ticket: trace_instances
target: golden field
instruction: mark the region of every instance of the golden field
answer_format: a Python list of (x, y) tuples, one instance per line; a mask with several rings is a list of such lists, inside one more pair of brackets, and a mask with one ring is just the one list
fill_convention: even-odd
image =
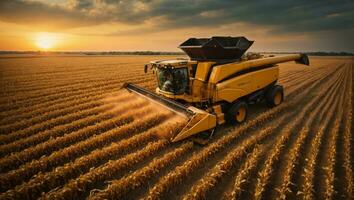
[(124, 82), (131, 82), (153, 90), (156, 84), (154, 74), (144, 74), (143, 65), (151, 60), (176, 58), (173, 56), (70, 56), (30, 57), (0, 57), (1, 90), (0, 103), (0, 199), (171, 199), (353, 199), (352, 99), (353, 67), (353, 57), (310, 57), (311, 67), (289, 63), (281, 64), (279, 82), (285, 89), (285, 101), (278, 107), (269, 110), (263, 104), (251, 106), (249, 120), (238, 126), (225, 125), (219, 128), (210, 142), (203, 147), (187, 140), (173, 144), (159, 137), (177, 132), (186, 122), (174, 114), (160, 109), (145, 100), (118, 90)]

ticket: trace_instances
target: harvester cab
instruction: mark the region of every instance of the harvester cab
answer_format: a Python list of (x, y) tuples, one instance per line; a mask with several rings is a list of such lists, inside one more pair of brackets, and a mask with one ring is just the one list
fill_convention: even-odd
[(233, 124), (243, 123), (247, 117), (248, 106), (251, 102), (258, 101), (265, 101), (270, 108), (278, 105), (284, 100), (283, 89), (277, 82), (279, 75), (279, 67), (276, 65), (283, 62), (294, 61), (302, 64), (309, 65), (309, 61), (307, 55), (303, 54), (298, 54), (279, 56), (243, 56), (253, 43), (244, 37), (213, 37), (211, 38), (191, 38), (184, 42), (179, 46), (189, 57), (189, 59), (164, 60), (152, 61), (147, 65), (145, 65), (145, 73), (149, 67), (156, 73), (157, 86), (155, 92), (153, 92), (129, 83), (122, 86), (129, 91), (134, 92), (155, 102), (163, 105), (167, 108), (177, 113), (189, 117), (188, 123), (180, 132), (169, 139), (174, 142), (179, 141), (202, 132), (208, 131), (212, 132), (216, 126), (227, 122)]

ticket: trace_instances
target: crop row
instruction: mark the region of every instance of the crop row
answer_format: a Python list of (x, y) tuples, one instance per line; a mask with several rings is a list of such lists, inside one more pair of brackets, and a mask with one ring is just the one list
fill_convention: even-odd
[[(170, 152), (165, 154), (160, 158), (155, 159), (146, 166), (136, 171), (128, 176), (118, 180), (114, 180), (110, 183), (106, 189), (97, 193), (91, 193), (94, 194), (88, 198), (90, 199), (119, 199), (123, 197), (130, 192), (131, 192), (136, 188), (144, 184), (153, 176), (159, 173), (162, 169), (166, 167), (170, 164), (175, 161), (183, 155), (187, 153), (191, 150), (193, 146), (193, 142), (189, 142), (184, 144)], [(109, 169), (108, 171), (102, 174), (108, 174)]]
[[(283, 84), (287, 84), (293, 81), (294, 80), (299, 80), (303, 77), (308, 75), (309, 73), (311, 74), (314, 70), (310, 68), (302, 70), (299, 71), (295, 71), (293, 74), (281, 75), (278, 81)], [(316, 69), (316, 73), (317, 72), (320, 74), (328, 70), (327, 66), (326, 68)]]
[[(53, 140), (64, 135), (75, 131), (79, 131), (84, 132), (86, 129), (99, 123), (103, 123), (105, 120), (109, 120), (115, 116), (123, 114), (127, 112), (129, 108), (134, 109), (142, 107), (147, 103), (144, 101), (137, 101), (133, 103), (134, 104), (118, 107), (114, 107), (109, 105), (105, 106), (104, 112), (99, 114), (90, 116), (76, 121), (72, 123), (58, 126), (52, 129), (34, 134), (26, 135), (25, 132), (19, 132), (20, 134), (15, 136), (22, 136), (23, 138), (9, 144), (0, 147), (0, 151), (2, 155), (12, 152), (12, 153), (17, 152), (31, 146), (34, 146), (41, 143), (49, 140), (49, 139)], [(125, 114), (124, 116), (129, 117)]]
[[(109, 131), (71, 146), (65, 149), (60, 150), (47, 157), (42, 158), (37, 161), (34, 161), (23, 166), (20, 169), (12, 171), (2, 178), (1, 182), (9, 185), (4, 189), (8, 189), (24, 180), (26, 180), (36, 173), (47, 171), (57, 166), (81, 156), (83, 156), (63, 168), (60, 167), (54, 170), (55, 172), (44, 174), (42, 176), (51, 177), (61, 177), (65, 180), (65, 177), (72, 178), (73, 174), (79, 171), (81, 173), (100, 162), (111, 159), (112, 155), (117, 155), (121, 152), (124, 152), (139, 145), (151, 140), (151, 133), (149, 132), (144, 134), (142, 133), (132, 137), (110, 145), (109, 144), (132, 134), (136, 134), (160, 123), (168, 118), (168, 115), (157, 115), (153, 113), (147, 115), (139, 120), (131, 123), (118, 129)], [(38, 178), (34, 179), (27, 184), (25, 184), (30, 186), (33, 181), (37, 184), (33, 184), (39, 186), (42, 179), (40, 174)], [(86, 155), (86, 153), (92, 151), (93, 149), (94, 151)], [(7, 182), (11, 179), (11, 184)], [(59, 178), (55, 178), (52, 180), (56, 180)], [(107, 148), (103, 146), (108, 145)]]
[(249, 181), (248, 178), (250, 172), (256, 168), (257, 163), (261, 157), (263, 152), (262, 147), (258, 146), (256, 146), (249, 155), (246, 159), (246, 160), (242, 165), (237, 173), (234, 183), (231, 189), (232, 190), (227, 192), (223, 195), (223, 199), (240, 199), (241, 194), (243, 190), (242, 189), (244, 184), (245, 184)]
[[(157, 151), (151, 151), (151, 148), (145, 148), (125, 156), (120, 159), (108, 162), (106, 164), (93, 169), (86, 173), (82, 173), (82, 171), (80, 171), (82, 175), (76, 179), (73, 179), (58, 190), (47, 194), (46, 196), (48, 198), (75, 198), (81, 195), (82, 193), (91, 189), (97, 184), (119, 173), (124, 169), (129, 168), (146, 159)], [(176, 132), (180, 129), (177, 127), (182, 127), (184, 123), (176, 123), (165, 121), (164, 123), (145, 132), (128, 139), (126, 143), (134, 141), (140, 146), (144, 143), (138, 142), (143, 138), (149, 137), (150, 138), (156, 134), (156, 132)], [(95, 153), (98, 155), (105, 161), (109, 159), (108, 153), (113, 151), (115, 148), (114, 146), (110, 146)], [(71, 168), (79, 170), (84, 166), (83, 169), (87, 169), (93, 164), (82, 163), (82, 165), (78, 165), (79, 162), (75, 162), (71, 165)], [(68, 170), (59, 170), (59, 173), (55, 173), (62, 177), (73, 178), (66, 175)], [(161, 152), (162, 148), (168, 147), (168, 142), (165, 140), (159, 140), (164, 145), (159, 149)], [(88, 157), (86, 159), (80, 158), (86, 160), (95, 160)], [(51, 173), (47, 175), (49, 176), (55, 175)], [(114, 170), (111, 170), (111, 166)], [(99, 157), (95, 158), (98, 159)]]
[[(45, 107), (49, 105), (56, 105), (61, 102), (66, 101), (66, 98), (62, 99), (63, 98), (59, 99), (58, 99), (52, 102), (49, 102), (52, 104), (44, 105), (38, 105), (35, 107), (41, 108)], [(104, 88), (108, 87), (109, 88), (117, 88), (117, 86), (114, 86), (107, 84)], [(77, 98), (73, 98), (71, 94), (70, 96), (67, 97), (70, 99), (79, 99)], [(97, 93), (97, 91), (95, 90), (91, 92), (93, 92), (93, 94)], [(85, 90), (85, 92), (83, 94), (85, 94), (90, 91)], [(21, 109), (21, 113), (23, 113), (26, 111), (22, 110)], [(36, 104), (39, 104), (39, 102), (36, 102)], [(315, 75), (319, 75), (317, 74), (315, 73)], [(102, 86), (101, 89), (103, 89)], [(80, 93), (81, 94), (82, 96), (82, 93)], [(127, 81), (129, 81), (128, 79)], [(98, 89), (100, 89), (99, 87)]]
[(7, 134), (30, 127), (33, 129), (32, 127), (35, 126), (39, 126), (39, 124), (44, 122), (46, 125), (50, 127), (47, 122), (48, 120), (50, 125), (50, 119), (71, 114), (72, 113), (77, 111), (81, 111), (91, 109), (97, 107), (101, 105), (101, 103), (96, 101), (97, 102), (91, 102), (68, 108), (59, 110), (58, 111), (53, 113), (49, 113), (49, 115), (44, 114), (42, 115), (35, 116), (32, 118), (25, 120), (18, 121), (14, 123), (0, 126), (0, 134), (5, 135), (3, 134)]
[[(185, 200), (190, 199), (206, 199), (209, 191), (216, 185), (217, 185), (219, 180), (226, 174), (237, 164), (241, 157), (245, 155), (252, 147), (257, 148), (253, 146), (269, 135), (273, 133), (274, 129), (278, 126), (272, 125), (264, 129), (257, 135), (252, 135), (248, 141), (248, 139), (243, 142), (235, 148), (228, 153), (226, 157), (223, 158), (223, 160), (216, 164), (212, 169), (208, 171), (206, 175), (201, 178), (191, 189), (184, 197)], [(281, 119), (284, 121), (284, 118)]]
[[(330, 129), (330, 134), (328, 138), (328, 145), (325, 153), (326, 157), (326, 162), (325, 160), (326, 165), (322, 168), (324, 171), (325, 178), (324, 182), (325, 188), (323, 199), (332, 199), (335, 192), (334, 189), (334, 180), (335, 176), (334, 171), (334, 166), (337, 161), (336, 159), (336, 155), (338, 154), (336, 145), (339, 132), (340, 123), (341, 123), (343, 116), (343, 111), (344, 107), (343, 106), (345, 90), (343, 90), (338, 98), (340, 99), (338, 111), (336, 113), (337, 115), (331, 130)], [(350, 78), (346, 72), (346, 79), (344, 80), (345, 84), (343, 88), (348, 87), (348, 83)]]
[[(134, 110), (130, 112), (127, 110), (121, 112), (121, 114), (117, 113), (118, 116), (112, 118), (91, 126), (86, 127), (77, 131), (66, 134), (63, 136), (44, 142), (20, 152), (12, 154), (11, 155), (0, 160), (1, 172), (6, 171), (13, 168), (25, 163), (26, 162), (39, 157), (43, 155), (47, 155), (57, 150), (64, 148), (77, 142), (88, 138), (99, 133), (101, 133), (133, 121), (132, 114), (135, 114), (139, 112), (138, 110)], [(149, 107), (144, 110), (143, 113), (152, 111), (153, 110)]]
[(20, 109), (12, 111), (6, 112), (7, 115), (11, 115), (1, 120), (1, 124), (5, 125), (10, 124), (19, 120), (24, 119), (28, 119), (36, 116), (45, 114), (50, 115), (55, 112), (78, 105), (102, 99), (107, 94), (108, 90), (101, 88), (96, 88), (96, 90), (82, 94), (79, 99), (77, 96), (69, 96), (60, 98), (60, 102), (53, 102), (49, 101), (42, 104), (36, 104), (29, 107), (24, 107)]
[[(233, 140), (237, 138), (249, 128), (261, 123), (272, 118), (276, 114), (288, 107), (292, 103), (284, 102), (283, 104), (271, 110), (265, 112), (261, 114), (253, 120), (251, 120), (246, 124), (240, 127), (235, 131), (224, 136), (217, 141), (211, 144), (200, 152), (194, 155), (189, 159), (181, 166), (178, 167), (169, 174), (161, 179), (160, 179), (158, 184), (157, 184), (150, 190), (148, 198), (153, 199), (159, 198), (165, 191), (169, 190), (178, 183), (196, 168), (201, 165), (212, 155), (224, 148), (228, 144), (230, 144)], [(306, 89), (307, 91), (297, 96), (297, 101), (292, 101), (293, 105), (294, 104), (301, 99), (300, 98), (306, 95), (316, 84), (312, 84), (311, 86)], [(279, 118), (285, 119), (285, 115)]]
[(45, 95), (34, 98), (24, 98), (23, 100), (19, 101), (14, 101), (7, 99), (11, 102), (0, 105), (0, 109), (4, 111), (15, 110), (26, 106), (30, 106), (36, 104), (41, 104), (50, 101), (55, 101), (51, 103), (57, 103), (58, 100), (64, 96), (77, 96), (77, 98), (82, 97), (79, 95), (82, 95), (92, 90), (101, 90), (105, 88), (114, 88), (118, 89), (117, 84), (121, 84), (124, 82), (129, 82), (131, 81), (135, 83), (143, 83), (152, 80), (152, 78), (148, 77), (141, 78), (137, 79), (137, 78), (138, 77), (134, 76), (132, 77), (127, 79), (121, 80), (108, 81), (104, 83), (98, 84), (93, 87), (89, 86), (81, 88), (77, 88), (72, 90), (65, 91), (58, 93), (54, 93), (50, 95)]
[[(99, 86), (104, 85), (109, 82), (115, 82), (118, 80), (122, 81), (127, 80), (129, 80), (135, 77), (136, 79), (137, 75), (138, 74), (129, 73), (127, 74), (121, 74), (117, 75), (114, 79), (112, 78), (106, 79), (108, 78), (102, 79), (99, 81), (94, 79), (92, 80), (87, 80), (89, 81), (85, 83), (81, 83), (78, 85), (74, 84), (72, 85), (68, 83), (67, 87), (59, 88), (55, 87), (54, 91), (53, 88), (49, 88), (37, 91), (29, 92), (32, 90), (28, 87), (27, 92), (21, 92), (23, 93), (19, 95), (15, 94), (11, 96), (7, 96), (5, 100), (13, 100), (20, 101), (28, 99), (37, 99), (41, 97), (44, 98), (42, 97), (50, 96), (54, 94), (63, 94), (70, 91), (74, 90), (74, 91), (86, 89)], [(149, 78), (150, 77), (142, 74), (138, 76), (143, 76), (147, 78)], [(1, 100), (0, 102), (3, 103)]]
[[(118, 77), (125, 77), (130, 74), (137, 74), (142, 69), (130, 70), (121, 70), (118, 72), (114, 69), (110, 69), (103, 71), (108, 74), (103, 77), (99, 74), (104, 74), (101, 70), (98, 75), (98, 73), (86, 74), (88, 73), (82, 72), (83, 73), (68, 76), (68, 75), (62, 78), (57, 77), (59, 76), (45, 78), (45, 77), (38, 76), (34, 79), (31, 77), (29, 80), (21, 79), (20, 83), (24, 87), (14, 87), (16, 88), (6, 87), (4, 88), (3, 93), (7, 96), (18, 93), (23, 92), (27, 93), (27, 95), (32, 94), (30, 95), (52, 88), (59, 89), (63, 89), (69, 86), (72, 87), (78, 85), (78, 86), (85, 83), (99, 82), (106, 81), (111, 79), (115, 79)], [(13, 79), (9, 79), (9, 81), (13, 81)]]
[[(277, 198), (280, 199), (286, 199), (288, 193), (292, 192), (290, 188), (295, 166), (297, 165), (298, 160), (300, 156), (300, 152), (301, 148), (304, 148), (303, 145), (305, 142), (305, 140), (308, 136), (311, 125), (315, 120), (321, 120), (323, 116), (327, 113), (334, 113), (333, 107), (334, 108), (337, 102), (333, 104), (334, 98), (337, 90), (340, 85), (336, 83), (336, 86), (328, 89), (327, 94), (318, 105), (317, 108), (310, 113), (308, 118), (296, 139), (295, 144), (290, 147), (290, 151), (287, 154), (285, 169), (282, 173), (282, 175), (280, 178), (282, 182), (280, 187), (275, 189), (278, 193)], [(317, 115), (318, 110), (321, 112)], [(332, 109), (328, 109), (330, 105)], [(341, 79), (338, 79), (339, 83)]]
[[(352, 156), (351, 158), (352, 152), (351, 153), (352, 147), (352, 134), (351, 130), (352, 122), (352, 81), (354, 80), (350, 80), (348, 84), (349, 84), (346, 94), (346, 103), (344, 113), (344, 136), (343, 141), (344, 143), (343, 148), (344, 161), (343, 166), (345, 174), (346, 183), (345, 186), (345, 190), (347, 194), (346, 198), (351, 199), (353, 199), (353, 190), (354, 186), (352, 166)], [(352, 71), (353, 67), (353, 63), (348, 74), (350, 76), (348, 77), (353, 77)]]
[[(63, 81), (67, 80), (68, 77), (76, 80), (80, 78), (85, 77), (85, 75), (97, 74), (101, 74), (105, 75), (107, 73), (114, 72), (118, 73), (135, 72), (142, 71), (141, 65), (132, 64), (124, 63), (120, 63), (125, 65), (123, 66), (119, 66), (117, 70), (117, 64), (107, 67), (107, 66), (103, 67), (99, 70), (97, 70), (97, 66), (92, 66), (92, 68), (86, 68), (88, 67), (82, 68), (75, 65), (75, 70), (64, 68), (60, 70), (60, 66), (55, 67), (51, 69), (46, 66), (43, 68), (36, 66), (36, 70), (42, 73), (32, 73), (18, 74), (16, 69), (15, 73), (14, 71), (15, 76), (8, 74), (4, 77), (3, 81), (19, 80), (24, 83), (30, 85), (35, 80), (43, 82), (52, 82), (54, 77), (56, 80)], [(3, 73), (4, 71), (3, 67), (2, 69)], [(49, 70), (45, 72), (44, 70)]]
[(55, 89), (64, 89), (67, 87), (76, 87), (86, 83), (99, 82), (105, 81), (108, 79), (126, 77), (133, 74), (137, 74), (143, 70), (139, 69), (131, 70), (133, 69), (120, 69), (119, 71), (112, 69), (108, 69), (94, 73), (89, 74), (81, 70), (80, 73), (74, 74), (70, 73), (63, 76), (59, 76), (54, 73), (49, 75), (37, 75), (26, 80), (25, 76), (21, 79), (17, 79), (18, 81), (14, 79), (9, 79), (9, 83), (16, 81), (17, 84), (23, 85), (23, 87), (16, 87), (12, 89), (9, 87), (4, 87), (6, 94), (17, 93), (21, 92), (38, 94), (39, 91), (43, 91), (55, 87)]
[[(52, 172), (38, 174), (34, 179), (32, 179), (27, 183), (18, 186), (13, 190), (8, 191), (6, 195), (16, 194), (19, 190), (24, 194), (31, 194), (36, 192), (34, 191), (48, 191), (85, 172), (86, 172), (93, 167), (105, 162), (121, 154), (129, 151), (137, 147), (144, 145), (144, 143), (151, 141), (154, 133), (157, 129), (155, 128), (112, 144), (108, 143), (113, 139), (116, 140), (117, 136), (127, 135), (147, 129), (151, 126), (157, 125), (164, 117), (155, 117), (150, 115), (141, 120), (140, 124), (135, 123), (133, 126), (128, 125), (119, 129), (115, 132), (111, 132), (110, 135), (103, 136), (99, 136), (89, 141), (84, 142), (80, 145), (78, 144), (68, 150), (56, 153), (51, 159), (47, 159), (47, 164), (54, 163), (55, 165), (60, 164), (61, 160), (60, 159), (66, 154), (69, 158), (66, 160), (73, 160), (73, 156), (79, 156), (74, 152), (88, 149), (97, 149), (90, 153), (64, 165), (56, 168)], [(99, 147), (105, 144), (111, 144), (101, 149)], [(41, 164), (46, 164), (45, 161), (44, 159)], [(137, 158), (133, 161), (138, 162)], [(8, 177), (6, 178), (10, 179), (13, 177)], [(164, 127), (160, 125), (159, 128)], [(35, 165), (31, 167), (34, 169)]]
[[(296, 115), (295, 119), (293, 119), (291, 123), (287, 124), (280, 136), (274, 145), (270, 155), (265, 161), (264, 166), (258, 174), (257, 182), (254, 193), (254, 199), (261, 199), (264, 192), (271, 176), (275, 164), (280, 158), (281, 153), (285, 147), (285, 145), (294, 131), (296, 126), (299, 126), (302, 122), (305, 116), (309, 114), (311, 110), (310, 118), (307, 119), (307, 126), (313, 121), (315, 116), (321, 108), (318, 103), (320, 100), (323, 101), (323, 96), (327, 94), (327, 87), (320, 90), (321, 93), (314, 98), (311, 99), (310, 102), (305, 105), (301, 111), (301, 112)], [(298, 137), (302, 140), (307, 136), (308, 132), (308, 128), (303, 128)], [(280, 194), (280, 198), (281, 197), (286, 194)], [(311, 109), (316, 106), (315, 110)]]
[[(30, 127), (24, 129), (13, 133), (0, 135), (0, 140), (1, 138), (2, 143), (9, 143), (13, 141), (33, 135), (41, 131), (52, 128), (59, 125), (63, 124), (72, 123), (76, 123), (76, 121), (89, 117), (93, 115), (97, 115), (105, 111), (113, 108), (115, 104), (113, 103), (105, 103), (101, 102), (99, 103), (93, 103), (91, 109), (89, 108), (85, 110), (83, 109), (79, 109), (73, 110), (73, 114), (68, 114), (57, 118), (51, 119), (50, 113), (42, 118), (46, 118), (48, 116), (48, 120), (42, 119), (44, 123), (39, 123)], [(119, 98), (120, 101), (126, 101), (133, 98), (131, 95), (126, 95), (124, 96)]]

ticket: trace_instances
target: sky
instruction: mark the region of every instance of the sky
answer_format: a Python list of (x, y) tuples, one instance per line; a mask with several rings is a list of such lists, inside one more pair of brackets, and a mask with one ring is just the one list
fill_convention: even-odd
[(339, 51), (354, 52), (354, 0), (265, 0), (261, 1), (251, 0), (0, 0), (0, 50), (41, 50), (66, 51), (134, 51), (139, 50), (162, 51), (179, 51), (178, 46), (184, 41), (192, 37), (198, 38), (216, 36), (243, 36), (255, 42), (250, 50), (257, 51), (279, 52), (284, 51)]

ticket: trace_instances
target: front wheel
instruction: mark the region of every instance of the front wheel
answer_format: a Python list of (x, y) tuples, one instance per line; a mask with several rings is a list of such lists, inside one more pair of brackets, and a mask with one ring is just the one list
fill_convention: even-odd
[(266, 101), (268, 106), (270, 107), (274, 107), (279, 105), (283, 102), (284, 96), (283, 91), (283, 87), (279, 85), (275, 85), (269, 89), (266, 94)]
[(247, 116), (248, 108), (247, 104), (243, 101), (236, 101), (228, 111), (226, 115), (226, 119), (228, 123), (234, 124), (238, 124), (243, 122), (246, 120)]

